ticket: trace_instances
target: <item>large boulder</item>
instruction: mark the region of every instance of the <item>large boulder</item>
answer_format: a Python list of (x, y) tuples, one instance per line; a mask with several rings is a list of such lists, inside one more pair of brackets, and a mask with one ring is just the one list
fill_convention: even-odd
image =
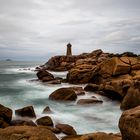
[(42, 117), (36, 120), (37, 125), (49, 126), (53, 126), (53, 122), (51, 118), (49, 116), (45, 116), (43, 117)]
[(5, 121), (5, 125), (7, 122), (8, 124), (11, 122), (12, 116), (12, 110), (11, 109), (4, 106), (0, 104), (0, 116), (1, 124), (3, 120), (3, 124)]
[(76, 135), (77, 134), (75, 130), (71, 125), (65, 124), (57, 124), (55, 127), (59, 129), (60, 129), (60, 131), (67, 135)]
[(39, 70), (36, 75), (37, 75), (38, 79), (44, 82), (45, 82), (49, 81), (54, 80), (54, 76), (50, 73), (47, 71), (43, 69), (41, 70)]
[(0, 140), (58, 140), (54, 134), (49, 130), (44, 128), (39, 127), (25, 126), (10, 126), (12, 127), (8, 127), (4, 129), (0, 129)]
[(119, 122), (119, 127), (122, 134), (122, 140), (140, 140), (140, 106), (138, 106), (138, 107), (124, 111), (121, 116)]
[(131, 87), (129, 88), (127, 93), (123, 99), (122, 103), (121, 104), (121, 109), (125, 110), (128, 109), (135, 107), (140, 105), (140, 82), (139, 81), (135, 81)]
[[(97, 93), (107, 97), (113, 100), (118, 100), (122, 101), (122, 100), (127, 93), (128, 89), (130, 88), (133, 83), (133, 81), (129, 79), (122, 79), (120, 80), (113, 80), (110, 82), (106, 82), (103, 84), (98, 85), (96, 84), (91, 84), (91, 83), (86, 85), (86, 87), (84, 89), (87, 91), (94, 91), (92, 92)], [(98, 92), (98, 91), (102, 91), (103, 92)]]
[(27, 120), (29, 119), (25, 120), (12, 120), (11, 122), (11, 126), (26, 126), (24, 125), (29, 126), (36, 126), (36, 124), (31, 120)]
[(131, 68), (130, 64), (126, 62), (122, 61), (122, 59), (118, 57), (112, 57), (112, 58), (102, 62), (99, 67), (100, 67), (100, 71), (99, 72), (102, 76), (106, 75), (111, 76), (115, 76), (124, 74), (128, 74)]
[(75, 101), (77, 98), (77, 96), (74, 90), (67, 88), (60, 88), (56, 90), (51, 94), (50, 93), (49, 99), (51, 100), (66, 101)]
[(87, 64), (81, 64), (83, 65), (79, 65), (73, 68), (68, 72), (67, 77), (68, 82), (75, 84), (79, 83), (80, 84), (87, 83), (91, 80), (93, 71), (95, 69), (95, 65)]
[(98, 132), (96, 133), (87, 134), (80, 136), (82, 135), (71, 136), (67, 136), (61, 139), (64, 140), (122, 140), (121, 136), (119, 135), (112, 134), (108, 134), (103, 132)]
[(36, 116), (33, 106), (29, 106), (19, 109), (15, 110), (15, 114), (18, 116), (22, 117), (26, 117), (35, 118)]

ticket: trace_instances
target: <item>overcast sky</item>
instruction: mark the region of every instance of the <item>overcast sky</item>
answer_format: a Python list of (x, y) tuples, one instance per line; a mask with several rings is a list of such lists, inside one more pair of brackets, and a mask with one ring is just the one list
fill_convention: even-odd
[(65, 45), (69, 42), (71, 42), (73, 46), (73, 53), (76, 54), (84, 52), (89, 52), (93, 50), (101, 48), (105, 51), (114, 52), (130, 51), (135, 52), (140, 54), (140, 0), (0, 0), (0, 59), (13, 58), (11, 59), (28, 60), (39, 60), (47, 58), (49, 56), (60, 54), (65, 54), (66, 49)]

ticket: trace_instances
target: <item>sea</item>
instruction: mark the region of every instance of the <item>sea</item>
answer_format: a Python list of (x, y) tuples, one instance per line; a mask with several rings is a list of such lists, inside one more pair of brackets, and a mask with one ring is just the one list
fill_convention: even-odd
[[(78, 97), (78, 99), (91, 98), (91, 96), (95, 96), (99, 99), (103, 100), (103, 104), (93, 104), (84, 106), (78, 105), (74, 102), (66, 103), (51, 101), (48, 98), (51, 93), (57, 89), (62, 87), (79, 86), (84, 87), (86, 85), (75, 85), (64, 83), (56, 85), (51, 85), (34, 80), (38, 78), (36, 76), (35, 67), (36, 67), (46, 62), (17, 61), (0, 61), (0, 104), (10, 108), (13, 110), (13, 119), (17, 118), (14, 113), (15, 110), (23, 107), (32, 105), (34, 108), (38, 119), (39, 118), (45, 116), (50, 116), (55, 124), (59, 123), (63, 123), (71, 125), (74, 127), (78, 134), (82, 134), (95, 132), (99, 131), (106, 132), (111, 133), (109, 132), (118, 133), (119, 131), (118, 124), (121, 113), (120, 107), (120, 103), (116, 101), (113, 101), (105, 97), (96, 94), (92, 92), (86, 92), (86, 94)], [(50, 72), (56, 77), (60, 77), (65, 78), (68, 72)], [(52, 114), (42, 114), (43, 109), (47, 106), (49, 106), (53, 112)]]

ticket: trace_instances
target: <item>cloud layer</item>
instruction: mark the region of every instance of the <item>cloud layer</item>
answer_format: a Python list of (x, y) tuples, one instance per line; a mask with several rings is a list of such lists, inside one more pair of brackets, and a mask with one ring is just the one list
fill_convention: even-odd
[(139, 15), (140, 11), (140, 0), (93, 0), (70, 0), (72, 1), (64, 0), (23, 0), (0, 0), (0, 59), (10, 58), (19, 59), (44, 59), (51, 55), (61, 54), (65, 54), (65, 45), (70, 41), (73, 45), (73, 52), (76, 54), (83, 52), (89, 52), (95, 49), (101, 48), (105, 51), (116, 52), (128, 51), (132, 51), (140, 54), (140, 19)]

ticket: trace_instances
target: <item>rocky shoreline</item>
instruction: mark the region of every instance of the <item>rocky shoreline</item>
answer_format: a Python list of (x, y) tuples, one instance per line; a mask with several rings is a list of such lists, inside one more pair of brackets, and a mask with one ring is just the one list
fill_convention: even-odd
[[(88, 134), (78, 135), (74, 128), (68, 124), (54, 124), (53, 120), (49, 116), (50, 113), (54, 113), (48, 105), (43, 111), (46, 115), (46, 116), (36, 119), (36, 114), (33, 107), (28, 106), (14, 111), (18, 119), (12, 121), (12, 116), (13, 112), (10, 108), (0, 105), (0, 125), (2, 129), (0, 129), (0, 140), (57, 140), (56, 134), (62, 133), (68, 135), (60, 139), (65, 140), (140, 140), (140, 57), (132, 53), (128, 52), (121, 54), (115, 54), (105, 53), (101, 50), (95, 50), (95, 51), (74, 56), (57, 56), (53, 57), (45, 64), (36, 68), (38, 80), (44, 83), (49, 84), (60, 84), (64, 82), (75, 84), (86, 84), (84, 88), (77, 86), (70, 87), (64, 88), (60, 88), (56, 90), (50, 94), (49, 99), (58, 102), (72, 102), (77, 104), (75, 105), (84, 105), (88, 106), (89, 104), (94, 106), (94, 104), (101, 104), (104, 102), (98, 99), (93, 95), (98, 94), (104, 96), (111, 99), (112, 101), (116, 100), (120, 102), (120, 108), (123, 112), (118, 123), (118, 127), (120, 128), (120, 133), (116, 134), (108, 134), (103, 132), (99, 132)], [(59, 77), (56, 77), (48, 71), (69, 71), (65, 80)], [(91, 91), (91, 98), (86, 99), (82, 98), (77, 101), (77, 97), (80, 96), (82, 97), (87, 91)], [(35, 122), (32, 120), (36, 120)]]

